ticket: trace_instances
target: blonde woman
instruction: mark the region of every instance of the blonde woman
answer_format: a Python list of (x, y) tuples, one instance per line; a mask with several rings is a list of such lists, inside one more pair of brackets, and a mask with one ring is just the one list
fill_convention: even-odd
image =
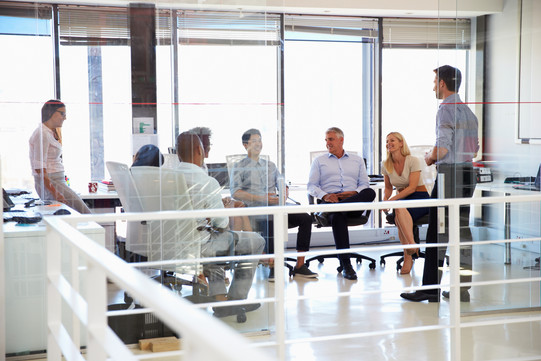
[[(390, 132), (386, 138), (387, 157), (382, 166), (382, 172), (384, 176), (385, 185), (384, 196), (384, 201), (420, 199), (429, 199), (430, 197), (421, 177), (422, 165), (420, 159), (411, 155), (409, 148), (403, 136), (397, 132)], [(430, 208), (426, 207), (420, 208), (402, 208), (394, 209), (395, 217), (395, 223), (398, 229), (399, 237), (401, 243), (406, 245), (411, 244), (415, 244), (413, 232), (413, 222), (428, 214)], [(413, 255), (418, 254), (418, 248), (404, 250), (404, 261), (400, 273), (403, 274), (409, 274), (413, 264)], [(396, 192), (393, 196), (393, 188), (396, 188)]]

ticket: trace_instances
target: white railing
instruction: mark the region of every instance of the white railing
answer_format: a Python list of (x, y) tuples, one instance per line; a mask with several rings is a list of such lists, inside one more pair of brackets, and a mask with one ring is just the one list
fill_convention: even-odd
[[(152, 357), (180, 355), (187, 360), (201, 360), (220, 359), (241, 361), (246, 360), (266, 360), (269, 356), (256, 347), (275, 347), (278, 360), (286, 360), (286, 346), (296, 343), (357, 338), (388, 334), (451, 329), (450, 360), (460, 361), (460, 336), (463, 328), (500, 324), (541, 321), (541, 316), (520, 317), (486, 321), (462, 321), (460, 315), (460, 286), (529, 282), (541, 282), (541, 277), (483, 282), (460, 283), (460, 247), (484, 244), (498, 244), (516, 241), (507, 239), (489, 241), (459, 242), (459, 205), (502, 204), (512, 202), (541, 202), (541, 195), (458, 199), (401, 201), (373, 203), (328, 204), (324, 205), (246, 208), (170, 212), (87, 215), (45, 218), (48, 228), (47, 244), (48, 252), (47, 272), (48, 280), (48, 360), (60, 360), (61, 354), (68, 360), (82, 360), (79, 350), (79, 331), (72, 332), (76, 336), (70, 336), (61, 321), (60, 302), (62, 297), (80, 320), (87, 333), (87, 360), (125, 360), (144, 359), (145, 355), (134, 356), (107, 325), (106, 278), (138, 300), (174, 331), (183, 336), (183, 350), (156, 354)], [(258, 215), (269, 214), (274, 216), (275, 263), (283, 264), (285, 257), (305, 256), (383, 250), (387, 251), (418, 247), (397, 245), (352, 247), (348, 250), (323, 250), (300, 253), (283, 251), (287, 236), (287, 212), (349, 211), (353, 210), (422, 207), (445, 206), (449, 207), (449, 244), (426, 244), (425, 247), (449, 247), (450, 259), (450, 282), (447, 286), (451, 289), (449, 324), (442, 324), (369, 332), (335, 334), (317, 337), (286, 339), (285, 287), (284, 267), (275, 267), (275, 297), (256, 300), (263, 303), (275, 302), (275, 341), (249, 343), (222, 323), (198, 308), (212, 306), (213, 304), (196, 305), (183, 300), (136, 270), (134, 266), (126, 263), (79, 232), (75, 227), (78, 222), (95, 221), (95, 222), (178, 219), (241, 215)], [(70, 285), (60, 272), (60, 241), (65, 242), (73, 249), (73, 253), (85, 259), (87, 288), (93, 292), (86, 292), (87, 300), (83, 299), (77, 287)], [(367, 290), (337, 293), (336, 297), (348, 297), (352, 295), (389, 292), (388, 288), (384, 290)], [(406, 287), (397, 291), (411, 291), (433, 288), (433, 286)], [(154, 265), (178, 264), (186, 261), (177, 260), (151, 263)], [(220, 260), (261, 258), (257, 256), (225, 257)], [(288, 296), (287, 301), (306, 298), (303, 296)], [(79, 265), (74, 261), (72, 274), (76, 274)], [(519, 241), (540, 241), (539, 237)], [(125, 315), (136, 311), (119, 311)], [(200, 261), (217, 260), (207, 258)]]

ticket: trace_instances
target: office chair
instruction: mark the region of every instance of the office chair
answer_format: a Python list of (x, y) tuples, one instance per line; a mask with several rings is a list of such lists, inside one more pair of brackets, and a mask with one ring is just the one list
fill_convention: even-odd
[[(371, 210), (366, 210), (361, 216), (355, 217), (348, 217), (348, 227), (353, 226), (363, 225), (367, 223), (371, 214)], [(349, 258), (355, 258), (356, 264), (361, 264), (363, 259), (370, 261), (369, 269), (376, 269), (376, 262), (373, 258), (363, 255), (356, 253), (351, 253)], [(338, 255), (333, 254), (327, 255), (317, 256), (310, 258), (305, 262), (308, 268), (310, 262), (317, 259), (321, 263), (323, 263), (325, 258), (338, 258)], [(324, 154), (328, 154), (328, 150), (322, 150), (318, 151), (314, 151), (310, 152), (310, 163), (312, 164), (315, 158), (319, 156)], [(331, 225), (324, 224), (312, 214), (315, 223), (317, 228), (326, 227)], [(314, 197), (308, 194), (308, 200), (309, 204), (315, 204)], [(336, 269), (339, 273), (343, 271), (342, 264)], [(357, 155), (359, 153), (352, 151), (348, 151), (348, 153)], [(366, 159), (365, 164), (366, 166)]]
[[(402, 264), (404, 260), (403, 251), (397, 251), (380, 256), (380, 266), (384, 267), (386, 263), (385, 258), (390, 257), (400, 257), (396, 263), (396, 268), (398, 272), (402, 268)], [(413, 223), (413, 230), (414, 240), (416, 244), (420, 244), (419, 230), (419, 226), (424, 224), (428, 224), (428, 214), (419, 219)], [(386, 215), (387, 223), (395, 225), (394, 216), (394, 212)], [(418, 255), (413, 255), (413, 259), (420, 258), (425, 258), (425, 253), (420, 251)]]
[[(192, 209), (186, 185), (182, 176), (179, 172), (153, 167), (134, 167), (131, 171), (127, 165), (115, 162), (105, 162), (110, 174), (124, 210), (128, 212), (147, 212), (165, 210)], [(200, 244), (194, 241), (193, 233), (196, 227), (194, 220), (169, 220), (165, 221), (129, 221), (127, 226), (125, 262), (158, 261), (168, 259), (175, 259), (198, 258), (200, 254), (199, 250)], [(158, 275), (151, 278), (180, 293), (183, 285), (192, 286), (192, 295), (186, 298), (195, 303), (210, 301), (206, 296), (207, 292), (206, 286), (198, 282), (199, 265), (188, 265), (161, 267)], [(186, 280), (177, 276), (181, 274), (193, 274), (193, 280)], [(125, 292), (124, 297), (125, 303), (131, 304), (134, 300)], [(172, 193), (172, 197), (162, 197), (162, 189), (166, 195)]]
[[(348, 227), (353, 226), (363, 225), (367, 223), (371, 214), (371, 210), (366, 210), (362, 215), (358, 216), (348, 216)], [(369, 261), (370, 260), (369, 269), (376, 269), (376, 262), (373, 258), (357, 253), (353, 253), (349, 253), (349, 258), (354, 258), (357, 264), (361, 264), (363, 259)], [(318, 260), (322, 264), (326, 258), (338, 258), (338, 254), (330, 254), (328, 255), (321, 255), (310, 258), (305, 261), (308, 268), (310, 263), (310, 262), (314, 260)], [(330, 227), (330, 225), (322, 223), (319, 219), (314, 216), (316, 228), (326, 227)], [(313, 195), (308, 195), (309, 204), (315, 204)], [(338, 273), (342, 272), (343, 268), (341, 264), (337, 269)]]

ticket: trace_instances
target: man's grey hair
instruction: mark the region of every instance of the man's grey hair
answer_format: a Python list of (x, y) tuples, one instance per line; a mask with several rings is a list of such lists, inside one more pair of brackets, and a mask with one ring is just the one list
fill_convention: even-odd
[(342, 130), (340, 128), (336, 127), (331, 127), (326, 130), (326, 134), (332, 132), (336, 133), (340, 138), (344, 138), (344, 134)]

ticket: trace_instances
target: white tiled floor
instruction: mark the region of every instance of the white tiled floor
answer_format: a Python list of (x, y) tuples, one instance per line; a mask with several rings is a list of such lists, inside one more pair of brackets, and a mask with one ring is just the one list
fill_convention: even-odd
[[(380, 252), (368, 254), (377, 260), (377, 269), (370, 270), (366, 261), (357, 267), (358, 281), (344, 280), (336, 271), (338, 260), (326, 260), (323, 264), (311, 263), (310, 268), (320, 274), (318, 281), (287, 278), (285, 282), (286, 300), (286, 357), (287, 361), (386, 360), (450, 360), (451, 330), (421, 330), (411, 333), (402, 332), (405, 327), (450, 325), (449, 301), (442, 298), (440, 303), (412, 303), (398, 297), (403, 287), (420, 285), (422, 276), (423, 260), (417, 260), (410, 276), (396, 273), (395, 258), (388, 258), (386, 268), (379, 265)], [(541, 360), (541, 321), (461, 328), (461, 360)], [(502, 285), (478, 286), (471, 289), (471, 304), (461, 303), (461, 310), (468, 315), (461, 318), (461, 322), (487, 321), (503, 319), (510, 320), (517, 318), (539, 317), (540, 293), (539, 282)], [(474, 248), (474, 281), (539, 277), (539, 270), (526, 268), (535, 264), (534, 259), (538, 254), (513, 250), (512, 265), (503, 265), (503, 247), (491, 245)], [(233, 317), (221, 319), (244, 334), (255, 343), (275, 340), (273, 305), (248, 313), (248, 322), (239, 325)], [(276, 283), (269, 283), (266, 279), (268, 269), (259, 265), (250, 297), (254, 299), (273, 296)], [(324, 341), (318, 339), (296, 342), (302, 339), (344, 334), (351, 334), (351, 339)], [(118, 302), (122, 297), (122, 292), (110, 289), (110, 302)], [(524, 312), (482, 312), (519, 308), (531, 308)], [(356, 292), (353, 296), (337, 297), (337, 292)], [(271, 355), (276, 355), (276, 349), (272, 347), (261, 348)], [(357, 334), (369, 331), (382, 333), (368, 337)], [(442, 284), (448, 283), (448, 273), (444, 272)], [(297, 296), (309, 296), (309, 299), (290, 299)], [(378, 290), (384, 293), (360, 293)], [(388, 335), (384, 332), (396, 330)]]
[[(450, 325), (449, 301), (444, 299), (439, 303), (415, 303), (406, 301), (399, 297), (401, 288), (421, 284), (423, 260), (417, 260), (411, 275), (399, 275), (396, 271), (394, 258), (388, 259), (385, 269), (379, 266), (379, 253), (369, 255), (377, 259), (378, 267), (374, 270), (369, 270), (367, 261), (358, 266), (357, 273), (360, 278), (356, 281), (349, 281), (336, 274), (337, 260), (326, 260), (323, 264), (313, 263), (309, 267), (320, 274), (319, 280), (287, 279), (285, 283), (287, 297), (308, 296), (312, 298), (286, 301), (286, 318), (287, 360), (318, 361), (351, 360), (450, 360), (450, 329), (404, 333), (382, 334), (391, 330), (421, 326)], [(516, 359), (541, 360), (541, 321), (502, 325), (465, 328), (461, 331), (461, 360), (491, 360)], [(478, 286), (471, 289), (472, 303), (461, 303), (461, 310), (465, 315), (460, 322), (486, 321), (519, 317), (539, 316), (541, 312), (482, 312), (539, 306), (539, 282), (494, 286)], [(478, 246), (474, 251), (474, 281), (539, 277), (539, 270), (524, 269), (528, 265), (534, 265), (535, 254), (513, 250), (513, 263), (507, 267), (503, 263), (503, 246)], [(263, 329), (269, 327), (273, 331), (272, 320), (273, 313), (264, 308), (248, 314), (249, 318), (247, 324), (236, 324), (232, 316), (223, 320), (233, 327), (247, 331), (256, 330), (258, 325)], [(333, 335), (342, 333), (353, 334), (367, 331), (383, 333), (376, 336), (351, 338), (346, 340), (330, 341), (294, 342), (300, 339)], [(250, 295), (255, 298), (273, 294), (274, 285), (266, 282), (265, 277), (267, 270), (259, 266), (255, 287)], [(381, 290), (385, 293), (358, 294), (346, 297), (336, 297), (337, 292), (360, 292)], [(275, 333), (271, 332), (269, 336), (250, 337), (256, 342), (274, 340)], [(448, 283), (448, 272), (443, 277), (442, 284)], [(273, 355), (275, 350), (267, 349)]]

